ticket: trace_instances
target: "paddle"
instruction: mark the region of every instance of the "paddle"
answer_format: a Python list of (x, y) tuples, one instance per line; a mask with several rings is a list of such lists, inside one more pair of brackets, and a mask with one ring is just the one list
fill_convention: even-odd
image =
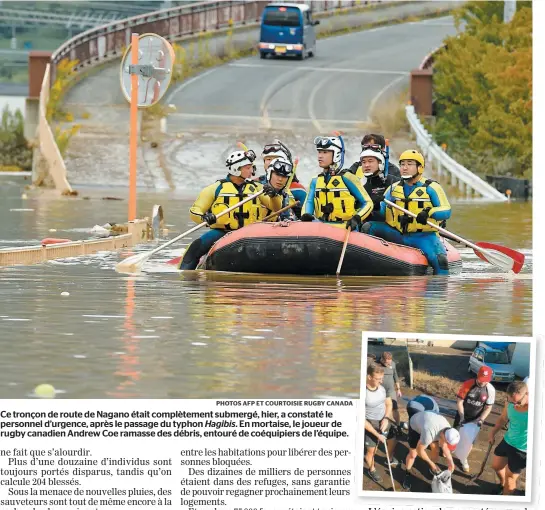
[(344, 258), (351, 229), (352, 228), (348, 227), (347, 230), (341, 254), (337, 268), (336, 272), (336, 276), (338, 277), (340, 273)]
[(296, 207), (301, 204), (299, 203), (301, 202), (297, 201), (292, 204), (284, 207), (277, 211), (270, 214), (261, 220), (263, 222), (268, 220), (292, 208), (292, 207)]
[[(477, 256), (483, 260), (497, 267), (506, 271), (512, 271), (515, 273), (519, 273), (523, 267), (525, 256), (521, 253), (514, 250), (490, 243), (473, 243), (460, 237), (453, 233), (427, 220), (427, 225), (437, 230), (445, 236), (457, 241), (473, 249)], [(417, 215), (384, 198), (384, 202), (391, 207), (395, 208), (416, 219)]]
[[(143, 263), (156, 253), (160, 251), (199, 229), (208, 223), (203, 222), (176, 237), (164, 244), (146, 253), (133, 255), (122, 261), (115, 266), (115, 271), (123, 273), (135, 273), (139, 272)], [(249, 196), (240, 202), (217, 214), (215, 218), (219, 218), (225, 215), (244, 204), (256, 198), (262, 194), (264, 190), (261, 190), (257, 193)]]

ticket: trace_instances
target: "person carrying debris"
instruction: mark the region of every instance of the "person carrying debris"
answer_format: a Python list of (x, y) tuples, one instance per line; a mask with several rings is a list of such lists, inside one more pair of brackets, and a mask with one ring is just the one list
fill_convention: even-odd
[(510, 495), (514, 493), (519, 476), (526, 467), (528, 422), (529, 396), (528, 385), (522, 381), (516, 381), (509, 384), (506, 391), (507, 395), (507, 400), (502, 412), (495, 425), (489, 434), (489, 443), (494, 444), (497, 432), (508, 422), (508, 428), (502, 440), (494, 451), (492, 466), (500, 481), (498, 488), (498, 495)]
[[(459, 429), (461, 425), (466, 425), (473, 423), (480, 428), (490, 413), (495, 400), (495, 387), (491, 384), (492, 378), (492, 369), (487, 366), (482, 366), (479, 370), (477, 376), (464, 382), (460, 387), (457, 396), (457, 411), (453, 426), (454, 428)], [(463, 471), (469, 473), (470, 469), (467, 457), (471, 450), (471, 445), (465, 458), (460, 458)], [(476, 438), (476, 435), (472, 434), (472, 444)], [(461, 435), (464, 430), (460, 430)]]
[[(406, 458), (406, 470), (403, 485), (405, 489), (409, 490), (411, 486), (412, 470), (415, 461), (418, 456), (428, 464), (433, 475), (438, 475), (443, 471), (436, 465), (439, 455), (439, 450), (441, 450), (447, 462), (449, 471), (453, 472), (455, 467), (451, 452), (455, 450), (460, 438), (458, 431), (450, 426), (446, 418), (431, 411), (421, 411), (412, 416), (409, 422), (409, 452)], [(431, 456), (428, 456), (426, 449), (429, 447), (431, 451)]]
[(368, 476), (375, 482), (380, 483), (382, 479), (375, 469), (374, 458), (377, 449), (380, 443), (385, 443), (388, 450), (388, 455), (391, 460), (390, 465), (395, 468), (400, 462), (392, 456), (397, 442), (392, 432), (389, 419), (392, 415), (392, 403), (391, 398), (387, 397), (386, 391), (382, 384), (384, 376), (384, 368), (378, 364), (372, 363), (367, 367), (365, 406), (365, 454), (364, 458)]
[(399, 379), (396, 368), (396, 364), (394, 360), (391, 352), (383, 352), (380, 359), (380, 364), (384, 370), (384, 376), (382, 384), (386, 391), (387, 397), (391, 399), (392, 403), (392, 410), (393, 418), (395, 422), (394, 432), (398, 437), (401, 433), (400, 428), (400, 416), (397, 398), (401, 398), (402, 394)]

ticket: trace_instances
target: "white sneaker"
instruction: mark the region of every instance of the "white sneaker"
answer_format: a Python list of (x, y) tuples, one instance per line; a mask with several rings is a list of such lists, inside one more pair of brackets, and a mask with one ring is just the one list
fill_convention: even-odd
[(468, 462), (467, 459), (463, 461), (461, 461), (462, 468), (464, 473), (469, 473), (470, 471), (470, 467)]

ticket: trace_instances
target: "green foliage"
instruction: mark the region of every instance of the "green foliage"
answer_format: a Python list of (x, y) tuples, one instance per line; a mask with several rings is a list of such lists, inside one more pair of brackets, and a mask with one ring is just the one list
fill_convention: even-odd
[(457, 36), (447, 39), (445, 48), (436, 55), (434, 66), (434, 86), (437, 120), (434, 130), (434, 136), (439, 144), (446, 143), (451, 154), (463, 165), (478, 173), (499, 174), (530, 177), (532, 161), (532, 9), (529, 2), (518, 2), (516, 15), (510, 23), (503, 24), (503, 2), (468, 2), (456, 15), (456, 20), (466, 22), (466, 30)]
[(7, 169), (31, 170), (32, 164), (32, 153), (24, 136), (24, 119), (21, 112), (18, 108), (15, 113), (11, 112), (6, 104), (2, 112), (0, 128), (0, 171), (3, 167)]

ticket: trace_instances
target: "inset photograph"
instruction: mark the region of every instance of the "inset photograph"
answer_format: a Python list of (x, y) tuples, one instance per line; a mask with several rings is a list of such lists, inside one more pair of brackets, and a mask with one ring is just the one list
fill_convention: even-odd
[(482, 499), (492, 501), (530, 500), (532, 425), (534, 395), (532, 382), (535, 358), (535, 342), (529, 337), (491, 337), (363, 332), (362, 353), (362, 372), (357, 449), (361, 496), (370, 492), (402, 493), (404, 497), (421, 497), (420, 493), (432, 493), (439, 498)]

